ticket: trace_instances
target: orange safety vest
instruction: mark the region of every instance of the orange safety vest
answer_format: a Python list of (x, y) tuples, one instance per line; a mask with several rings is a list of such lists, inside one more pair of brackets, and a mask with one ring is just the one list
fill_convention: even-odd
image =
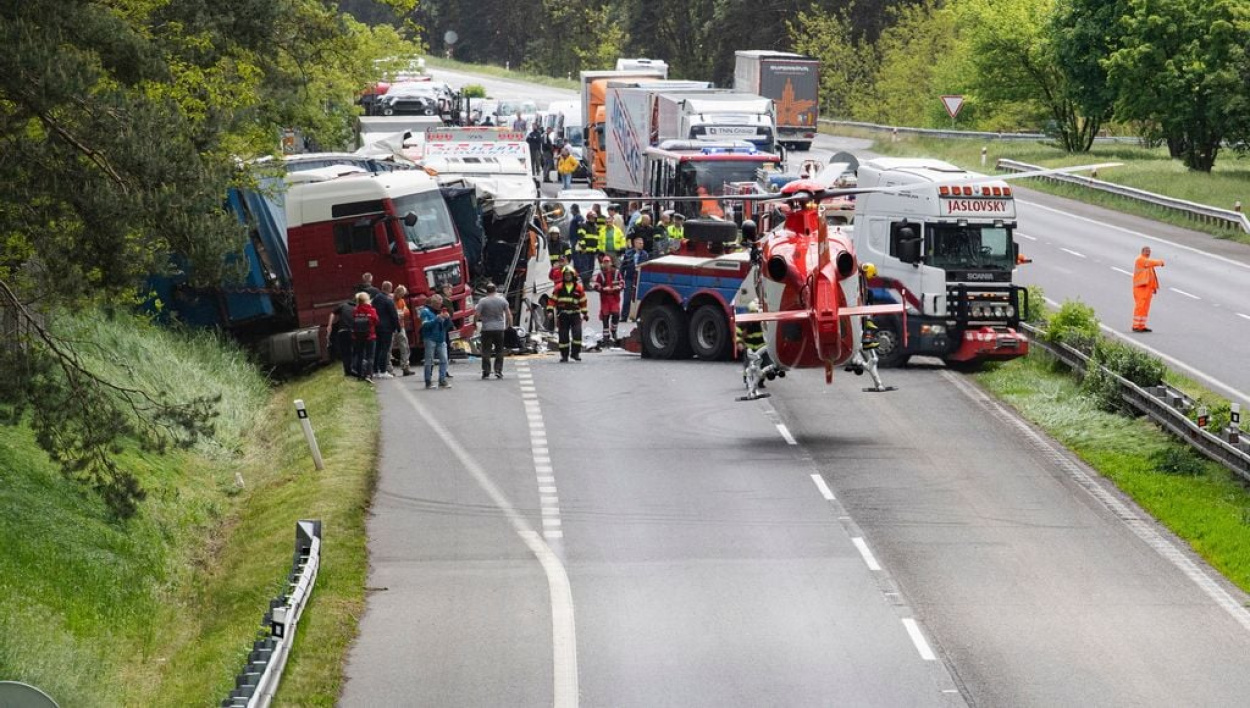
[(1135, 262), (1135, 268), (1133, 278), (1133, 284), (1135, 288), (1150, 288), (1152, 292), (1156, 292), (1159, 287), (1158, 279), (1154, 269), (1164, 265), (1164, 260), (1152, 259), (1140, 255)]

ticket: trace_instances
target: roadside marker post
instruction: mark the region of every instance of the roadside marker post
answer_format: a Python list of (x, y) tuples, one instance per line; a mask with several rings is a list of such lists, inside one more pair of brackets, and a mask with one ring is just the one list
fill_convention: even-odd
[(311, 451), (316, 470), (320, 471), (324, 470), (324, 464), (318, 444), (315, 437), (304, 401), (301, 399), (296, 399), (294, 403), (298, 417), (301, 423), (304, 435)]
[(1201, 429), (1206, 430), (1209, 424), (1209, 410), (1205, 405), (1198, 408), (1197, 420), (1197, 424)]
[(1228, 428), (1228, 442), (1236, 446), (1240, 442), (1241, 424), (1241, 404), (1232, 402), (1230, 412), (1230, 420)]

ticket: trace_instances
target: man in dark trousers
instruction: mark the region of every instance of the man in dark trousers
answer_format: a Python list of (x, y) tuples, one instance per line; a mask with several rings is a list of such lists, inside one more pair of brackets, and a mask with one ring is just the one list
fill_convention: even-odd
[(545, 137), (541, 128), (538, 122), (534, 122), (531, 129), (526, 137), (526, 141), (529, 147), (531, 162), (531, 171), (534, 176), (539, 176), (542, 169), (542, 150)]
[(378, 323), (376, 329), (376, 346), (374, 368), (376, 378), (393, 378), (391, 362), (391, 346), (395, 332), (399, 330), (400, 324), (398, 312), (391, 295), (393, 287), (391, 282), (387, 281), (382, 284), (382, 289), (372, 300), (372, 304), (378, 315)]
[(480, 336), (482, 353), (482, 379), (489, 379), (493, 359), (495, 378), (503, 378), (503, 365), (506, 330), (512, 326), (512, 314), (507, 300), (497, 293), (497, 286), (490, 282), (486, 287), (487, 295), (476, 303), (475, 310), (481, 332)]
[(352, 356), (353, 352), (352, 335), (353, 313), (356, 305), (354, 297), (343, 302), (331, 313), (328, 324), (329, 340), (329, 346), (332, 356), (338, 356), (341, 360), (345, 376), (354, 376)]
[(566, 268), (562, 274), (562, 281), (556, 288), (550, 301), (549, 308), (553, 310), (557, 320), (559, 341), (559, 349), (562, 363), (568, 362), (571, 354), (572, 360), (579, 361), (582, 342), (582, 323), (588, 320), (588, 305), (586, 295), (577, 273), (573, 268)]

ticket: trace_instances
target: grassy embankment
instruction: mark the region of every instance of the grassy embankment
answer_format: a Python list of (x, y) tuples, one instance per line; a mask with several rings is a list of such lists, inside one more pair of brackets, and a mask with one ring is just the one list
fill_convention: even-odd
[[(295, 520), (316, 517), (324, 521), (323, 566), (278, 698), (298, 704), (333, 705), (342, 681), (342, 662), (363, 606), (366, 563), (364, 514), (373, 483), (377, 414), (372, 392), (330, 368), (272, 389), (240, 351), (207, 335), (169, 332), (130, 318), (111, 320), (92, 314), (69, 327), (102, 343), (87, 356), (132, 385), (187, 397), (211, 392), (223, 395), (216, 433), (191, 450), (162, 457), (129, 448), (122, 457), (138, 474), (149, 494), (138, 515), (125, 523), (111, 519), (100, 500), (61, 476), (24, 427), (0, 428), (0, 612), (0, 677), (27, 681), (44, 689), (63, 705), (206, 705), (218, 702), (231, 687), (270, 600), (278, 592), (291, 565)], [(316, 474), (291, 406), (294, 398), (306, 400), (328, 468)]]
[(561, 78), (532, 73), (521, 70), (513, 70), (497, 65), (467, 63), (433, 56), (426, 56), (427, 67), (444, 69), (542, 85), (562, 89), (576, 91), (580, 90), (580, 84), (576, 78)]
[[(1137, 418), (1101, 410), (1095, 397), (1084, 390), (1076, 377), (1036, 346), (1027, 358), (990, 366), (975, 378), (988, 391), (1011, 406), (1106, 477), (1240, 588), (1250, 592), (1250, 487), (1225, 468), (1200, 456), (1145, 418)], [(1169, 373), (1166, 378), (1191, 394), (1213, 403), (1218, 398), (1192, 382)], [(1216, 415), (1222, 426), (1228, 417)]]
[[(896, 142), (879, 132), (850, 128), (822, 126), (822, 131), (874, 140), (873, 151), (886, 155), (931, 157), (948, 161), (968, 169), (980, 170), (981, 148), (987, 147), (987, 169), (992, 171), (997, 159), (1004, 158), (1047, 167), (1057, 167), (1108, 162), (1123, 162), (1122, 166), (1099, 171), (1099, 179), (1176, 198), (1231, 210), (1239, 199), (1250, 210), (1250, 157), (1230, 151), (1223, 152), (1211, 174), (1188, 171), (1178, 160), (1170, 159), (1165, 148), (1151, 150), (1129, 144), (1096, 144), (1089, 154), (1070, 155), (1055, 146), (1038, 142), (937, 139), (917, 136), (900, 136)], [(1218, 237), (1250, 243), (1250, 235), (1239, 230), (1195, 221), (1173, 212), (1117, 196), (1075, 186), (1039, 180), (1029, 180), (1021, 183), (1029, 188), (1212, 234)]]

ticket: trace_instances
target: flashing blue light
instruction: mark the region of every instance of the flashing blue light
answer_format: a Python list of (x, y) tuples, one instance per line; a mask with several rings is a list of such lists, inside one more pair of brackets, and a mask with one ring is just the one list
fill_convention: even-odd
[(700, 151), (705, 155), (736, 154), (747, 155), (754, 155), (759, 152), (753, 147), (705, 147)]

